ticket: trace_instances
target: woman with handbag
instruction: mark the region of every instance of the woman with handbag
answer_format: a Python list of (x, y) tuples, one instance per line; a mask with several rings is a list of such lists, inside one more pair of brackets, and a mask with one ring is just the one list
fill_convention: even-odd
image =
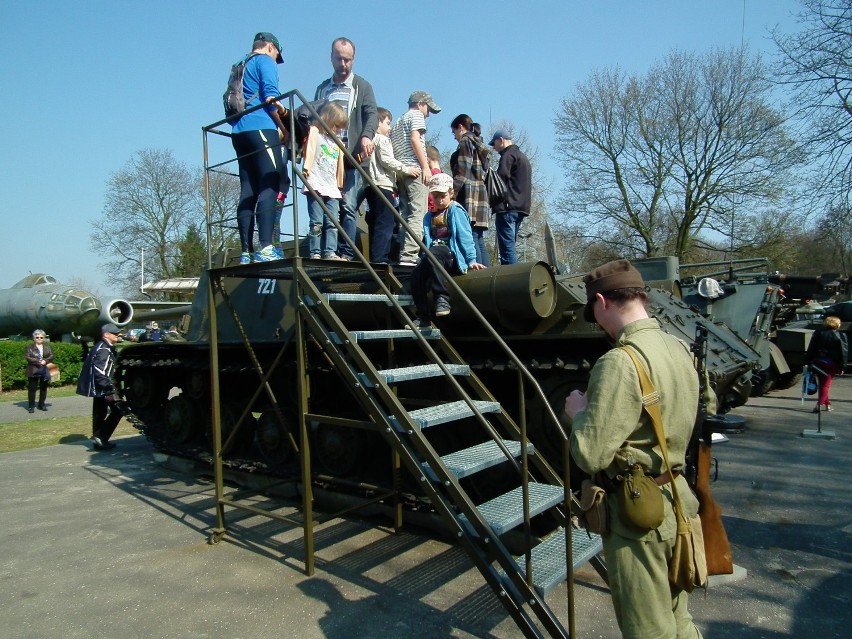
[(460, 114), (451, 122), (451, 130), (459, 144), (457, 151), (452, 154), (450, 161), (456, 202), (465, 208), (470, 218), (477, 257), (477, 262), (489, 268), (490, 259), (486, 249), (483, 237), (490, 225), (491, 210), (485, 184), (485, 175), (490, 159), (490, 150), (481, 139), (481, 127), (465, 114)]
[(829, 395), (830, 389), (834, 376), (838, 374), (842, 375), (848, 358), (848, 344), (846, 335), (838, 330), (841, 324), (840, 318), (833, 316), (827, 316), (823, 322), (823, 327), (816, 330), (809, 344), (806, 356), (806, 362), (819, 377), (819, 399), (812, 412), (818, 413), (821, 406), (823, 411), (832, 411)]
[(36, 388), (39, 388), (38, 410), (47, 411), (46, 403), (47, 387), (50, 380), (50, 372), (47, 365), (53, 361), (54, 357), (51, 347), (47, 342), (45, 331), (38, 329), (32, 333), (33, 343), (27, 346), (25, 350), (25, 357), (27, 361), (26, 375), (28, 379), (28, 413), (34, 413)]

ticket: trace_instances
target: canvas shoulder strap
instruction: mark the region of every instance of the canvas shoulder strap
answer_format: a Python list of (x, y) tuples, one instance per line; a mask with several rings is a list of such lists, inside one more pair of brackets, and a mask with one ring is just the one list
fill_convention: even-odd
[[(671, 471), (671, 466), (669, 460), (665, 434), (663, 428), (659, 394), (655, 388), (644, 366), (634, 348), (626, 345), (620, 347), (632, 360), (636, 368), (639, 379), (642, 396), (643, 408), (648, 414), (652, 422), (661, 450), (666, 469)], [(679, 518), (683, 518), (676, 482), (673, 474), (671, 484), (674, 496), (674, 508)]]

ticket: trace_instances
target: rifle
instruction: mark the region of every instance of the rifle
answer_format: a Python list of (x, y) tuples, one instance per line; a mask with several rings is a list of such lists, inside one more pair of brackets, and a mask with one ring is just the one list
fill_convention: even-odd
[(707, 415), (706, 393), (708, 389), (707, 384), (706, 358), (707, 350), (707, 328), (699, 324), (696, 329), (695, 341), (690, 348), (695, 355), (699, 381), (699, 398), (696, 419), (688, 451), (685, 472), (686, 478), (696, 495), (699, 503), (698, 515), (700, 517), (704, 539), (708, 575), (733, 574), (733, 566), (729, 541), (721, 518), (722, 510), (710, 491), (710, 471), (712, 463), (712, 429), (705, 419)]

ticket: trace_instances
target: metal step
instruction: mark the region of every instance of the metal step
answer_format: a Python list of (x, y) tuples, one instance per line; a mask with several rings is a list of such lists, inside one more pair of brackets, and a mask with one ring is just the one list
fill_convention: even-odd
[[(444, 374), (440, 367), (436, 364), (430, 364), (428, 365), (421, 365), (392, 369), (381, 370), (377, 373), (384, 378), (387, 383), (395, 383), (433, 377), (443, 376)], [(451, 364), (444, 364), (451, 375), (465, 376), (470, 375), (470, 367), (467, 365)], [(362, 384), (366, 387), (371, 387), (376, 386), (364, 373), (359, 373), (359, 377)]]
[[(447, 469), (458, 479), (466, 477), (506, 461), (506, 456), (495, 441), (490, 440), (471, 447), (440, 457)], [(520, 442), (509, 440), (502, 440), (503, 444), (516, 459), (521, 453), (521, 446)], [(438, 479), (427, 461), (421, 464), (425, 475), (433, 480)], [(534, 453), (534, 446), (528, 442), (527, 450), (530, 455)]]
[[(518, 486), (510, 491), (478, 506), (478, 510), (482, 516), (489, 524), (496, 535), (501, 535), (505, 532), (520, 525), (523, 521), (522, 487)], [(564, 492), (561, 486), (539, 483), (529, 483), (529, 508), (531, 517), (559, 504), (564, 500)], [(461, 514), (460, 519), (465, 520), (465, 516)]]
[[(329, 301), (364, 302), (381, 302), (391, 307), (390, 299), (385, 295), (381, 293), (368, 294), (356, 293), (325, 293), (324, 297)], [(404, 307), (413, 305), (413, 299), (412, 295), (402, 294), (392, 296), (398, 301), (399, 305)]]
[[(560, 529), (531, 550), (533, 585), (540, 596), (544, 596), (557, 585), (567, 578), (566, 558), (565, 529)], [(584, 530), (574, 530), (572, 537), (572, 560), (574, 571), (592, 559), (595, 555), (602, 551), (602, 538), (596, 534), (591, 534), (591, 538)], [(519, 556), (516, 560), (520, 573), (526, 577), (525, 556)], [(505, 578), (505, 573), (501, 573), (501, 577)]]
[[(349, 339), (354, 342), (372, 340), (395, 339), (416, 339), (413, 329), (387, 329), (387, 330), (353, 331), (349, 332)], [(433, 340), (440, 339), (441, 335), (440, 329), (432, 328), (424, 328), (419, 330), (424, 338)], [(336, 343), (340, 343), (339, 337), (333, 333)]]
[[(410, 418), (422, 429), (432, 426), (462, 419), (474, 415), (473, 411), (469, 408), (466, 402), (460, 400), (455, 402), (419, 409), (409, 412)], [(474, 404), (481, 413), (488, 413), (499, 412), (501, 407), (498, 402), (475, 400)], [(388, 419), (399, 429), (399, 423), (392, 414)]]

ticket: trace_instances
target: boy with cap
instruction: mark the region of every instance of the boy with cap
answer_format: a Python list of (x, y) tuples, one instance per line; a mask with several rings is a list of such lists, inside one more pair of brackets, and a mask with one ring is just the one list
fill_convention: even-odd
[(638, 463), (658, 482), (664, 497), (664, 520), (658, 528), (640, 532), (620, 520), (618, 499), (607, 499), (612, 530), (603, 540), (611, 593), (619, 627), (624, 637), (702, 637), (687, 610), (688, 594), (669, 584), (667, 562), (675, 542), (677, 524), (673, 508), (672, 473), (677, 483), (681, 504), (687, 518), (696, 516), (699, 503), (681, 473), (697, 410), (699, 383), (688, 345), (661, 330), (660, 324), (646, 312), (647, 293), (641, 276), (628, 260), (615, 260), (592, 271), (584, 278), (587, 300), (583, 318), (597, 323), (618, 346), (630, 346), (636, 351), (658, 392), (671, 469), (665, 469), (652, 423), (644, 408), (638, 373), (629, 355), (618, 347), (606, 353), (594, 364), (586, 393), (575, 389), (565, 400), (565, 414), (573, 421), (570, 442), (572, 458), (585, 473), (605, 475), (598, 483), (612, 485), (631, 463)]
[[(431, 95), (424, 91), (413, 91), (408, 100), (409, 110), (394, 123), (390, 135), (395, 157), (407, 167), (420, 167), (420, 177), (414, 177), (402, 174), (398, 176), (401, 214), (413, 231), (418, 234), (427, 208), (428, 186), (431, 175), (427, 158), (425, 141), (426, 125), (425, 121), (430, 113), (438, 113), (442, 110), (434, 101)], [(419, 246), (413, 239), (401, 230), (405, 238), (400, 252), (399, 263), (403, 265), (415, 265), (419, 254)]]
[(92, 425), (93, 435), (90, 441), (94, 450), (108, 450), (114, 448), (115, 444), (109, 441), (124, 413), (116, 403), (116, 389), (112, 378), (116, 355), (115, 345), (120, 339), (120, 330), (114, 323), (107, 323), (101, 329), (102, 337), (89, 352), (78, 380), (77, 394), (93, 398), (92, 413)]
[[(441, 172), (433, 176), (428, 184), (434, 203), (434, 210), (426, 214), (423, 220), (423, 241), (429, 251), (449, 274), (464, 274), (469, 268), (474, 270), (485, 269), (484, 265), (476, 262), (476, 253), (468, 215), (462, 206), (453, 201), (453, 177)], [(434, 300), (434, 316), (439, 317), (450, 314), (449, 294), (442, 276), (428, 257), (424, 255), (414, 269), (410, 281), (412, 294), (417, 311), (416, 328), (429, 327), (431, 323), (427, 294), (431, 289)]]

